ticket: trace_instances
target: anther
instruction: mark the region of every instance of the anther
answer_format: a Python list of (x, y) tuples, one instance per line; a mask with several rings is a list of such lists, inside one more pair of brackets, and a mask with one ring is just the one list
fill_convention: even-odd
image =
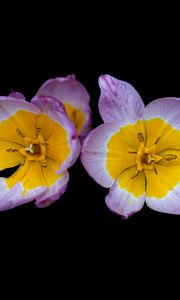
[(41, 160), (41, 166), (46, 168), (47, 166), (47, 160)]
[(19, 152), (17, 151), (19, 150), (10, 148), (5, 150), (8, 152)]
[(161, 138), (161, 136), (160, 136), (156, 138), (155, 144), (157, 144)]
[(140, 171), (139, 171), (132, 177), (130, 178), (133, 179), (139, 175)]
[(19, 129), (16, 129), (16, 134), (21, 137), (25, 137)]
[(144, 142), (144, 138), (142, 133), (140, 132), (138, 133), (137, 134), (137, 135), (139, 142), (143, 143)]
[(156, 174), (157, 176), (158, 174), (156, 167), (154, 165), (154, 170)]
[(165, 154), (164, 157), (165, 160), (170, 161), (176, 159), (177, 159), (177, 155), (167, 154)]
[(40, 135), (41, 129), (40, 127), (36, 127), (36, 136), (38, 137)]

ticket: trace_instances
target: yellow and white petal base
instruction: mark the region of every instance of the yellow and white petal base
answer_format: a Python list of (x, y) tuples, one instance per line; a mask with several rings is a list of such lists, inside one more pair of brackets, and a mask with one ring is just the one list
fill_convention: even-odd
[[(81, 160), (88, 173), (96, 182), (105, 187), (111, 187), (117, 177), (113, 176), (108, 170), (107, 165), (107, 160), (108, 150), (107, 145), (108, 141), (111, 137), (113, 135), (118, 132), (120, 127), (119, 124), (113, 123), (108, 123), (100, 126), (93, 130), (85, 139), (83, 143), (81, 155)], [(112, 149), (112, 164), (115, 165), (119, 162), (119, 151)], [(132, 156), (129, 157), (132, 158)]]
[(105, 200), (107, 205), (109, 209), (122, 217), (126, 219), (132, 215), (133, 214), (139, 211), (143, 206), (145, 202), (146, 197), (145, 194), (145, 178), (144, 173), (142, 173), (138, 176), (133, 177), (136, 171), (136, 170), (135, 166), (125, 170), (119, 177), (110, 189), (109, 193), (106, 197)]

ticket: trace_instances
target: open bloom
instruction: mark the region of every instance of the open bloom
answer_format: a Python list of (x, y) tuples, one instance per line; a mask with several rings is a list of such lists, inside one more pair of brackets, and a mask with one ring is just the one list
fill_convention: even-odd
[(76, 128), (78, 135), (81, 139), (85, 137), (89, 132), (91, 128), (91, 111), (89, 105), (90, 98), (88, 93), (85, 88), (80, 82), (76, 80), (74, 74), (66, 77), (60, 77), (48, 80), (38, 89), (37, 95), (51, 96), (55, 98), (64, 104), (68, 117), (72, 121)]
[(145, 107), (140, 96), (137, 92), (130, 84), (116, 79), (108, 75), (100, 76), (99, 82), (101, 93), (99, 101), (99, 107), (100, 113), (105, 123), (92, 131), (85, 139), (83, 143), (82, 154), (82, 162), (90, 176), (92, 176), (96, 182), (105, 187), (110, 188), (110, 192), (106, 198), (106, 204), (112, 211), (126, 218), (141, 209), (145, 201), (150, 208), (162, 212), (176, 214), (180, 214), (180, 99), (174, 98), (164, 98), (153, 101)]
[(20, 165), (15, 173), (7, 178), (0, 177), (0, 210), (5, 210), (30, 201), (36, 198), (36, 205), (39, 207), (44, 207), (50, 204), (59, 198), (64, 193), (69, 179), (69, 175), (67, 170), (74, 162), (78, 156), (80, 151), (80, 143), (77, 137), (76, 130), (74, 126), (67, 116), (62, 103), (50, 97), (40, 96), (34, 97), (31, 103), (25, 101), (20, 93), (14, 93), (14, 97), (0, 97), (0, 170)]

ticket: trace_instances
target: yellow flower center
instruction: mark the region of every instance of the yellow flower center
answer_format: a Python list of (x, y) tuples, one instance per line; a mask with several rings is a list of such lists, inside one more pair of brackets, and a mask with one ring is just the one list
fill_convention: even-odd
[(25, 148), (25, 149), (27, 153), (36, 154), (40, 154), (41, 153), (41, 149), (40, 145), (35, 143), (36, 144), (29, 144), (31, 145), (27, 148)]
[(20, 167), (9, 177), (5, 179), (7, 185), (9, 189), (13, 188), (18, 182), (21, 182), (24, 189), (24, 193), (29, 192), (29, 190), (42, 186), (52, 186), (58, 179), (62, 177), (62, 174), (56, 174), (62, 164), (67, 160), (70, 154), (70, 150), (67, 131), (58, 123), (57, 123), (45, 114), (39, 114), (39, 115), (23, 110), (18, 110), (15, 114), (4, 120), (0, 124), (0, 170), (20, 165)]
[(129, 124), (123, 127), (117, 132), (111, 136), (107, 143), (106, 169), (111, 177), (115, 180), (119, 178), (118, 180), (120, 187), (125, 189), (136, 197), (145, 193), (149, 197), (153, 197), (160, 198), (164, 196), (174, 187), (179, 183), (180, 179), (180, 131), (174, 128), (163, 120), (159, 118), (155, 118), (146, 121), (140, 120), (133, 124)]
[(142, 171), (144, 169), (154, 169), (157, 174), (155, 167), (155, 164), (160, 161), (163, 157), (159, 155), (156, 155), (156, 145), (152, 146), (154, 147), (148, 148), (146, 147), (143, 142), (141, 142), (136, 155), (136, 159), (137, 169), (138, 171)]
[(43, 137), (39, 132), (40, 132), (38, 127), (38, 132), (36, 128), (36, 133), (37, 137), (36, 139), (28, 138), (30, 137), (25, 137), (21, 135), (23, 138), (26, 146), (22, 148), (19, 149), (19, 151), (24, 157), (24, 162), (27, 158), (27, 160), (34, 161), (40, 161), (42, 166), (45, 167), (47, 166), (46, 154), (47, 150), (46, 149), (48, 144), (45, 141)]

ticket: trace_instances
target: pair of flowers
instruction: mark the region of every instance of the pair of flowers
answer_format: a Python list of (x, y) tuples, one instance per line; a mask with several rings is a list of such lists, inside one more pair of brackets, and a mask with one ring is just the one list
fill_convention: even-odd
[(147, 205), (155, 210), (168, 213), (180, 214), (180, 101), (176, 98), (164, 98), (153, 101), (145, 108), (142, 100), (138, 93), (130, 84), (106, 75), (99, 78), (101, 93), (99, 101), (99, 110), (104, 124), (91, 131), (91, 111), (89, 105), (89, 96), (83, 85), (72, 76), (49, 80), (42, 85), (30, 103), (26, 101), (23, 95), (19, 93), (12, 93), (7, 97), (0, 97), (0, 170), (20, 165), (18, 170), (8, 178), (0, 178), (0, 210), (9, 209), (35, 199), (37, 207), (45, 207), (55, 201), (65, 192), (69, 178), (68, 169), (75, 161), (81, 152), (81, 160), (89, 175), (93, 177), (95, 181), (106, 188), (110, 188), (110, 192), (106, 198), (106, 204), (111, 210), (125, 218), (140, 210), (146, 201)]

